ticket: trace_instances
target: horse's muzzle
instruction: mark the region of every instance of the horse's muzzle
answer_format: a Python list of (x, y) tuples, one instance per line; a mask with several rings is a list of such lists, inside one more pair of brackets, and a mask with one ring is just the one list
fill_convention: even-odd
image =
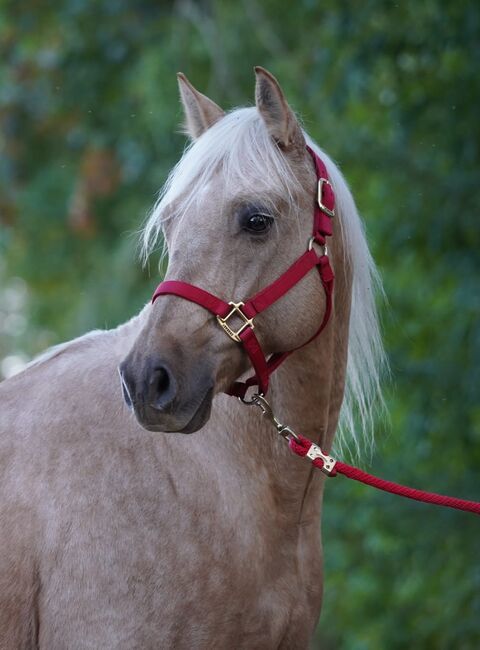
[(134, 413), (140, 425), (145, 429), (156, 432), (172, 432), (191, 433), (203, 427), (209, 419), (214, 390), (214, 381), (204, 366), (187, 369), (183, 368), (175, 370), (172, 363), (158, 357), (145, 359), (142, 364), (129, 356), (119, 365), (123, 396), (127, 405)]

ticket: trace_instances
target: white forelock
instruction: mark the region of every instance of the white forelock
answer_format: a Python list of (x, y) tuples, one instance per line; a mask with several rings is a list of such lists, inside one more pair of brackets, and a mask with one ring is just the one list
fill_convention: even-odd
[(221, 172), (223, 192), (225, 198), (233, 196), (244, 188), (251, 193), (252, 185), (264, 202), (269, 196), (274, 208), (276, 197), (273, 191), (277, 186), (279, 199), (291, 198), (290, 205), (296, 204), (292, 196), (301, 189), (300, 182), (295, 176), (278, 147), (274, 144), (256, 108), (239, 108), (229, 113), (186, 148), (183, 156), (171, 172), (150, 215), (143, 231), (142, 244), (144, 261), (161, 239), (162, 224), (165, 219), (182, 217), (189, 213), (197, 197), (201, 197), (202, 193), (215, 173)]

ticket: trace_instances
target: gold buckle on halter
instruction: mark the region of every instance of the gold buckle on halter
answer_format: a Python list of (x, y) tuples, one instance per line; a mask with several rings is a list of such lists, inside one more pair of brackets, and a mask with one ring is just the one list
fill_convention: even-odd
[[(254, 328), (253, 319), (249, 319), (244, 313), (241, 308), (245, 304), (242, 302), (237, 303), (231, 302), (227, 303), (233, 307), (228, 314), (223, 318), (217, 315), (217, 321), (229, 337), (236, 342), (241, 343), (240, 334), (248, 327)], [(228, 324), (228, 320), (234, 316), (238, 316), (243, 322), (239, 329), (235, 331)]]
[(329, 180), (322, 177), (318, 181), (318, 188), (317, 201), (320, 208), (325, 213), (331, 218), (335, 217), (335, 210), (331, 210), (324, 205), (322, 201), (323, 195), (323, 188), (324, 184), (329, 185), (333, 192), (332, 186)]

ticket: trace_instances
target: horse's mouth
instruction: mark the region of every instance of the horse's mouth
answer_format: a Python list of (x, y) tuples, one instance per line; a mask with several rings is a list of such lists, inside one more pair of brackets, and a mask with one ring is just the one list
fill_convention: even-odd
[(211, 387), (206, 392), (198, 408), (186, 426), (182, 429), (178, 430), (178, 432), (186, 434), (196, 432), (204, 426), (210, 417), (213, 398), (213, 387)]
[(195, 432), (202, 428), (207, 422), (210, 416), (213, 397), (214, 387), (210, 386), (207, 390), (190, 418), (185, 424), (185, 418), (182, 414), (166, 413), (159, 410), (133, 403), (132, 407), (138, 422), (145, 429), (153, 432), (176, 433), (190, 434)]

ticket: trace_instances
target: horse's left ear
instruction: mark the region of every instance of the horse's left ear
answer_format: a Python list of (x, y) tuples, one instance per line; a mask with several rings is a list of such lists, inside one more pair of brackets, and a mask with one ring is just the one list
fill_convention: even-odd
[(281, 148), (286, 149), (300, 148), (303, 150), (305, 146), (305, 142), (300, 125), (293, 112), (289, 106), (286, 100), (280, 85), (272, 74), (260, 66), (255, 66), (256, 82), (255, 96), (257, 108), (263, 118), (268, 129), (271, 135)]
[(224, 116), (224, 111), (214, 102), (194, 88), (183, 73), (178, 73), (177, 76), (181, 99), (184, 110), (185, 118), (185, 131), (192, 139), (196, 139), (213, 124)]

